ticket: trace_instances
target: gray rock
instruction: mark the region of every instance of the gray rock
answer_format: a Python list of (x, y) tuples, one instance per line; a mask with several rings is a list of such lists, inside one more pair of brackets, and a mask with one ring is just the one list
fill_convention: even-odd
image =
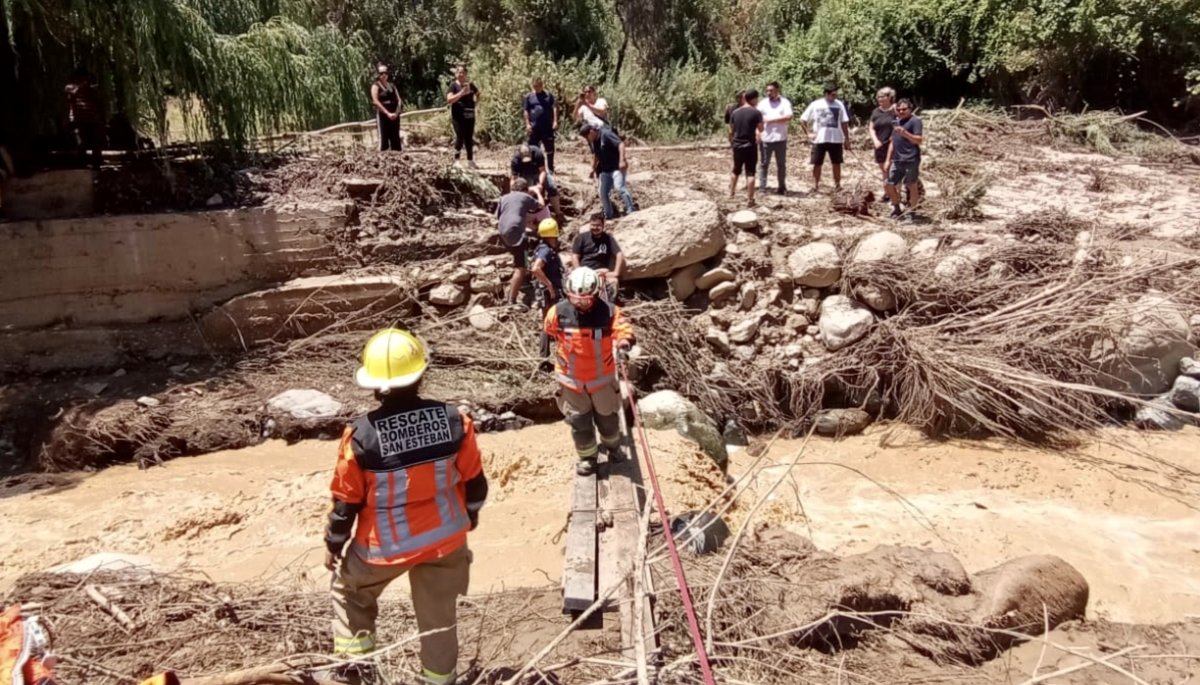
[(840, 295), (833, 295), (822, 301), (820, 318), (818, 324), (824, 344), (831, 351), (836, 351), (856, 342), (866, 336), (874, 322), (875, 318), (871, 311), (854, 302), (850, 298)]
[(753, 341), (757, 334), (762, 322), (762, 316), (751, 316), (731, 326), (729, 333), (729, 340), (735, 344), (747, 344)]
[(850, 408), (825, 410), (818, 413), (814, 423), (816, 433), (827, 436), (839, 437), (860, 434), (872, 423), (872, 418), (867, 412), (860, 409)]
[(697, 279), (706, 271), (702, 263), (696, 263), (677, 270), (669, 278), (669, 287), (671, 295), (677, 300), (682, 301), (688, 298), (698, 289)]
[(108, 387), (108, 383), (102, 382), (95, 382), (82, 384), (83, 388), (93, 395), (100, 395)]
[(921, 240), (914, 244), (910, 251), (911, 256), (918, 259), (932, 259), (936, 254), (940, 246), (940, 240), (936, 238), (927, 238)]
[(807, 299), (820, 300), (822, 296), (821, 290), (819, 288), (805, 287), (800, 290), (800, 297)]
[(468, 320), (471, 326), (476, 329), (482, 331), (488, 331), (494, 328), (498, 323), (495, 317), (482, 305), (477, 304), (469, 310), (468, 316)]
[(715, 421), (706, 415), (694, 404), (674, 391), (667, 390), (653, 393), (639, 400), (638, 405), (643, 421), (648, 428), (657, 429), (674, 429), (681, 435), (698, 443), (702, 451), (712, 459), (723, 472), (727, 468), (728, 456), (723, 437)]
[(726, 444), (736, 446), (745, 447), (750, 445), (745, 433), (739, 424), (735, 420), (731, 419), (726, 421), (722, 435)]
[(798, 333), (803, 334), (811, 324), (810, 320), (805, 315), (794, 314), (788, 316), (784, 325), (789, 329)]
[(739, 309), (744, 312), (749, 311), (754, 308), (757, 302), (757, 290), (754, 284), (747, 283), (742, 286), (739, 301)]
[(740, 345), (733, 347), (732, 354), (733, 358), (743, 362), (752, 362), (757, 356), (757, 352), (754, 346), (748, 345)]
[(890, 231), (882, 231), (868, 236), (859, 243), (852, 258), (853, 263), (866, 263), (880, 261), (897, 261), (903, 259), (908, 253), (906, 241), (902, 236)]
[(341, 414), (344, 405), (325, 393), (311, 389), (290, 389), (270, 398), (267, 403), (268, 408), (279, 414), (286, 414), (296, 419), (332, 418)]
[(1162, 293), (1152, 292), (1143, 296), (1131, 305), (1124, 306), (1112, 315), (1115, 324), (1112, 338), (1096, 341), (1089, 352), (1089, 357), (1099, 371), (1096, 384), (1110, 390), (1144, 396), (1163, 394), (1170, 390), (1179, 370), (1181, 359), (1192, 356), (1193, 350), (1188, 340), (1189, 329), (1187, 317), (1179, 304)]
[(821, 300), (818, 298), (811, 298), (805, 297), (794, 304), (793, 311), (802, 314), (810, 319), (810, 321), (818, 319), (821, 307)]
[(142, 396), (137, 399), (136, 403), (141, 406), (149, 408), (159, 407), (162, 403), (159, 399), (149, 396)]
[(472, 281), (472, 273), (466, 269), (457, 269), (450, 274), (447, 280), (452, 283), (459, 285), (466, 285)]
[(709, 292), (709, 299), (711, 304), (717, 304), (732, 298), (738, 294), (739, 288), (737, 284), (732, 282), (723, 282), (712, 288)]
[(127, 375), (127, 371), (123, 368), (114, 371), (111, 375), (111, 377), (116, 378), (122, 377)]
[(206, 202), (206, 206), (210, 207), (214, 207), (224, 205), (225, 201), (222, 195), (218, 193), (211, 196)]
[(890, 289), (884, 288), (879, 286), (868, 284), (858, 288), (856, 294), (860, 300), (870, 308), (880, 312), (888, 312), (896, 309), (897, 303), (895, 296)]
[(1181, 410), (1194, 413), (1200, 413), (1200, 380), (1187, 376), (1179, 376), (1174, 382), (1169, 397), (1172, 404)]
[(828, 287), (837, 282), (841, 275), (841, 258), (834, 244), (823, 242), (816, 242), (800, 247), (792, 253), (788, 260), (788, 265), (795, 281), (799, 285), (816, 288)]
[(728, 216), (728, 221), (731, 226), (743, 230), (753, 230), (758, 228), (759, 224), (759, 219), (757, 213), (752, 210), (742, 210), (733, 213)]
[(457, 306), (465, 303), (467, 296), (466, 290), (460, 286), (452, 283), (445, 283), (436, 287), (430, 292), (429, 301), (433, 304), (441, 306)]
[(717, 327), (712, 327), (707, 330), (705, 334), (706, 343), (710, 345), (717, 353), (724, 355), (729, 355), (731, 350), (730, 343), (730, 336)]
[(804, 330), (804, 334), (812, 337), (815, 339), (816, 336), (820, 334), (820, 327), (816, 325), (808, 325)]
[(697, 278), (695, 284), (697, 289), (704, 290), (708, 290), (721, 283), (734, 281), (736, 276), (729, 268), (719, 267), (707, 271)]
[(1180, 361), (1179, 370), (1181, 375), (1196, 379), (1200, 379), (1200, 362), (1190, 357), (1186, 357)]
[(725, 248), (724, 221), (716, 204), (706, 200), (668, 203), (647, 208), (625, 217), (613, 225), (611, 230), (626, 256), (627, 262), (624, 278), (629, 281), (651, 278), (666, 278), (678, 269), (718, 255)]
[(1180, 430), (1185, 426), (1184, 422), (1176, 413), (1176, 409), (1167, 396), (1161, 396), (1137, 408), (1134, 420), (1135, 426), (1144, 430), (1154, 430), (1175, 431)]
[(975, 263), (967, 257), (960, 255), (950, 255), (941, 259), (937, 264), (934, 270), (934, 274), (940, 279), (950, 281), (964, 280), (974, 276), (975, 268)]

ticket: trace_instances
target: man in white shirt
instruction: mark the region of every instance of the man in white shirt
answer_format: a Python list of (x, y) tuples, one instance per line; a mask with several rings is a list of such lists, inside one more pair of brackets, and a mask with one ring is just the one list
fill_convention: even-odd
[(774, 81), (766, 85), (767, 97), (759, 101), (757, 108), (763, 115), (763, 131), (761, 137), (761, 153), (758, 170), (758, 187), (765, 191), (771, 156), (775, 156), (778, 183), (777, 194), (786, 195), (786, 165), (788, 128), (793, 115), (793, 109), (790, 100), (782, 96), (780, 84)]
[(606, 99), (599, 97), (595, 85), (589, 85), (582, 92), (578, 101), (575, 120), (581, 122), (598, 129), (609, 126), (608, 117), (608, 104)]
[[(813, 193), (819, 190), (824, 159), (827, 153), (832, 164), (833, 176), (836, 191), (841, 189), (841, 166), (844, 161), (844, 147), (849, 144), (849, 116), (845, 104), (837, 98), (837, 86), (829, 82), (824, 89), (824, 97), (810, 103), (801, 117), (801, 123), (812, 143), (812, 149), (810, 161), (813, 166)], [(814, 123), (813, 131), (809, 131), (808, 123)]]

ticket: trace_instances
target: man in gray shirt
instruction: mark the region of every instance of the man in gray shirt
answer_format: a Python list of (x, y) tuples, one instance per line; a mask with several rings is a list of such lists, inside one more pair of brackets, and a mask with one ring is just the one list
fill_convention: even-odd
[(889, 172), (885, 189), (893, 205), (892, 218), (903, 216), (898, 186), (902, 181), (907, 187), (909, 197), (914, 206), (908, 209), (911, 211), (920, 200), (919, 173), (921, 157), (920, 147), (923, 143), (923, 124), (920, 118), (914, 115), (912, 102), (902, 98), (896, 105), (895, 109), (898, 120), (894, 126), (887, 162)]
[(529, 184), (524, 178), (517, 178), (512, 181), (512, 192), (505, 194), (500, 198), (497, 208), (498, 229), (503, 243), (512, 255), (514, 272), (509, 285), (507, 300), (508, 304), (517, 304), (520, 290), (527, 276), (529, 267), (526, 252), (526, 230), (529, 224), (529, 218), (541, 208), (539, 201), (529, 193)]

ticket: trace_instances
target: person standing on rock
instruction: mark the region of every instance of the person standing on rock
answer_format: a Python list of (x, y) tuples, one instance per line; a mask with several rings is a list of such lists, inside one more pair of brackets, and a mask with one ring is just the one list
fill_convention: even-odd
[(747, 204), (753, 208), (755, 202), (756, 167), (758, 160), (758, 153), (764, 126), (762, 113), (758, 108), (758, 90), (750, 89), (745, 92), (743, 104), (730, 115), (730, 137), (733, 162), (730, 185), (730, 199), (736, 195), (739, 176), (744, 173), (746, 177)]
[(478, 168), (474, 160), (476, 109), (481, 97), (479, 89), (468, 80), (466, 65), (457, 65), (455, 79), (451, 82), (447, 94), (447, 101), (451, 108), (452, 123), (455, 136), (455, 160), (459, 161), (462, 150), (466, 149), (468, 165), (473, 169)]
[(377, 113), (378, 131), (381, 151), (401, 151), (402, 147), (399, 118), (402, 102), (397, 87), (390, 80), (388, 68), (385, 64), (379, 64), (377, 70), (377, 78), (371, 89), (371, 95), (372, 103)]
[(895, 124), (897, 120), (895, 109), (895, 91), (889, 87), (883, 87), (877, 93), (877, 106), (872, 112), (870, 118), (870, 129), (874, 151), (875, 162), (880, 167), (882, 179), (886, 185), (889, 172), (887, 159), (891, 149), (891, 141)]
[(890, 215), (894, 218), (902, 216), (901, 201), (898, 185), (903, 182), (907, 190), (909, 201), (912, 203), (907, 211), (912, 211), (920, 201), (919, 173), (923, 140), (923, 124), (920, 118), (914, 115), (912, 102), (904, 98), (896, 104), (896, 114), (898, 118), (894, 125), (888, 158), (889, 172), (885, 189), (894, 209)]
[(571, 260), (573, 269), (589, 268), (599, 274), (604, 286), (602, 293), (609, 302), (614, 301), (619, 282), (625, 268), (626, 260), (616, 239), (607, 231), (604, 214), (597, 212), (590, 217), (589, 231), (580, 233), (573, 242)]
[[(539, 241), (534, 253), (532, 271), (541, 286), (545, 296), (540, 299), (543, 320), (550, 307), (554, 306), (562, 297), (564, 268), (559, 251), (559, 237), (560, 233), (558, 223), (552, 217), (540, 221), (537, 229)], [(549, 336), (543, 331), (540, 337), (540, 356), (544, 359), (549, 358)]]
[(571, 272), (565, 284), (565, 298), (547, 312), (543, 330), (556, 342), (555, 375), (559, 383), (558, 404), (570, 429), (578, 458), (576, 473), (584, 477), (595, 473), (598, 453), (602, 447), (612, 461), (621, 461), (619, 418), (621, 400), (617, 381), (616, 352), (627, 350), (632, 344), (635, 333), (618, 306), (605, 302), (598, 296), (601, 286), (600, 276), (590, 268), (581, 267)]
[[(810, 103), (801, 117), (801, 123), (813, 144), (810, 159), (813, 168), (813, 192), (819, 192), (823, 164), (827, 155), (831, 162), (835, 191), (841, 190), (841, 166), (844, 162), (844, 149), (849, 143), (849, 114), (844, 103), (837, 98), (838, 90), (836, 84), (829, 83), (824, 86), (824, 96)], [(808, 127), (810, 123), (814, 125), (811, 132)]]
[(512, 184), (512, 192), (503, 195), (498, 202), (497, 210), (498, 228), (502, 242), (512, 255), (514, 272), (510, 280), (506, 301), (509, 305), (520, 306), (519, 299), (521, 288), (527, 276), (528, 264), (526, 252), (526, 230), (530, 217), (540, 209), (539, 202), (529, 191), (529, 184), (522, 178), (516, 178)]
[(560, 200), (552, 172), (548, 169), (548, 159), (544, 152), (538, 146), (525, 143), (516, 147), (510, 165), (511, 179), (515, 180), (519, 178), (523, 179), (543, 197), (550, 202), (556, 218), (561, 218)]
[(544, 89), (543, 79), (539, 76), (532, 80), (532, 92), (525, 96), (523, 107), (523, 114), (525, 121), (528, 146), (541, 148), (545, 155), (549, 172), (554, 173), (555, 137), (558, 126), (558, 115), (554, 95)]
[(788, 128), (793, 116), (792, 104), (788, 98), (782, 96), (780, 84), (775, 80), (766, 86), (767, 98), (759, 101), (757, 108), (763, 115), (763, 127), (761, 135), (761, 156), (758, 169), (758, 186), (766, 192), (767, 176), (772, 155), (775, 157), (778, 183), (777, 194), (786, 195), (786, 171)]
[(374, 670), (360, 659), (375, 651), (378, 598), (392, 581), (407, 573), (420, 637), (421, 673), (416, 680), (427, 685), (449, 685), (455, 682), (458, 653), (456, 599), (468, 591), (472, 555), (467, 546), (468, 531), (475, 530), (489, 489), (471, 418), (454, 405), (421, 398), (419, 385), (428, 365), (426, 346), (406, 330), (384, 329), (367, 341), (356, 377), (358, 386), (374, 391), (379, 407), (355, 420), (343, 433), (331, 486), (332, 503), (324, 538), (327, 549), (325, 565), (332, 573), (334, 653), (357, 659), (339, 675), (372, 683)]
[(597, 128), (585, 123), (580, 130), (580, 136), (587, 140), (592, 149), (594, 170), (598, 178), (598, 187), (599, 197), (604, 214), (607, 219), (612, 219), (616, 216), (610, 195), (615, 188), (622, 201), (626, 215), (636, 212), (636, 205), (626, 182), (626, 174), (628, 167), (625, 143), (611, 127)]

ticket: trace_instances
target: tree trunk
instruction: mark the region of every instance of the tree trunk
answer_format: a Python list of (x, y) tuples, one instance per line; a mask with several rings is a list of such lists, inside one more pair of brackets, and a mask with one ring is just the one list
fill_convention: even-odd
[(8, 0), (0, 0), (0, 146), (8, 143), (16, 136), (14, 131), (15, 121), (14, 110), (17, 100), (15, 65), (15, 58), (8, 28), (7, 4)]
[(620, 0), (616, 0), (614, 4), (615, 12), (621, 29), (622, 41), (618, 51), (617, 59), (613, 76), (612, 81), (614, 85), (618, 83), (621, 74), (629, 40), (629, 35), (623, 13), (622, 15)]

